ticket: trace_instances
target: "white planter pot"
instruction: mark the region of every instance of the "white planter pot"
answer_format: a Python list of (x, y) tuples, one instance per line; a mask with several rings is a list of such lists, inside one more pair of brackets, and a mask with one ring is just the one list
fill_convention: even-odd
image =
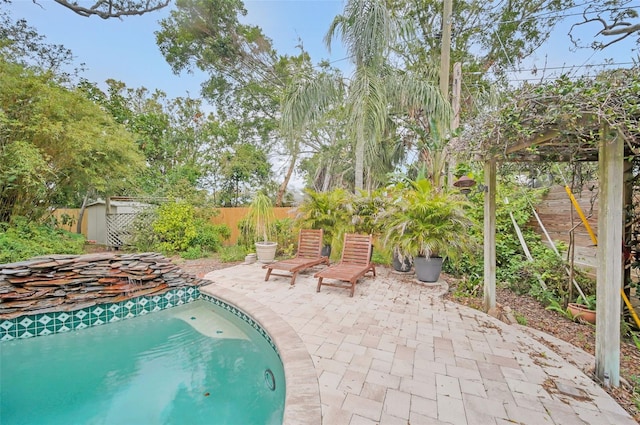
[(277, 244), (276, 242), (256, 242), (255, 244), (257, 257), (258, 261), (262, 263), (270, 263), (274, 261), (276, 252)]

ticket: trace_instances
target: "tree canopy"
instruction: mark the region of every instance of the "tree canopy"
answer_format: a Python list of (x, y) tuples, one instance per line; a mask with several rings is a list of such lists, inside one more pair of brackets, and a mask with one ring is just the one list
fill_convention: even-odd
[(49, 72), (37, 72), (0, 58), (0, 73), (4, 76), (0, 81), (0, 221), (8, 221), (14, 214), (36, 219), (45, 214), (51, 206), (75, 204), (89, 190), (100, 192), (115, 192), (133, 184), (136, 172), (143, 167), (142, 157), (136, 148), (132, 136), (107, 113), (76, 90), (70, 90), (60, 86)]

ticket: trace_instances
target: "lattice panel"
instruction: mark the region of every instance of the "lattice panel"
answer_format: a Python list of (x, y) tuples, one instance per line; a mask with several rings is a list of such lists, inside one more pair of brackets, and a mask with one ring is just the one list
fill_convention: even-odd
[(107, 214), (106, 220), (107, 222), (107, 245), (113, 247), (120, 247), (129, 243), (133, 235), (133, 224), (138, 214), (136, 213), (120, 213), (116, 214)]

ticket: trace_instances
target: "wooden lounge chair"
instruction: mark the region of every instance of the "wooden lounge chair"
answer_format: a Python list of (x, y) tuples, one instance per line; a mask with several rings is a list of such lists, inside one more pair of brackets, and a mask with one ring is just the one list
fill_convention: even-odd
[[(268, 269), (264, 281), (268, 281), (271, 275), (286, 277), (291, 277), (291, 285), (295, 285), (295, 280), (299, 272), (305, 269), (310, 268), (323, 263), (329, 266), (329, 258), (321, 255), (323, 240), (323, 230), (302, 229), (299, 234), (297, 255), (293, 258), (264, 265), (262, 269)], [(288, 274), (273, 273), (273, 270), (280, 270), (288, 272)]]
[[(372, 271), (374, 277), (376, 274), (375, 267), (371, 261), (372, 245), (372, 235), (349, 234), (345, 234), (344, 243), (341, 260), (338, 264), (329, 267), (315, 274), (314, 277), (318, 277), (317, 292), (319, 292), (322, 285), (344, 288), (350, 289), (350, 296), (353, 297), (356, 283), (359, 278), (364, 276), (368, 271)], [(322, 282), (326, 278), (346, 282), (346, 283), (339, 282), (333, 283)]]

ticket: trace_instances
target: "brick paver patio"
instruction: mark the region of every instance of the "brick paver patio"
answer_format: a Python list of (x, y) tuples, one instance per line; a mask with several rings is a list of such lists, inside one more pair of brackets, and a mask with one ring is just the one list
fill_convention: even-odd
[(309, 424), (342, 425), (378, 424), (529, 425), (554, 424), (635, 425), (635, 421), (613, 399), (578, 368), (534, 339), (520, 327), (508, 325), (481, 312), (441, 299), (447, 285), (428, 286), (380, 267), (377, 278), (366, 277), (358, 284), (353, 298), (348, 297), (348, 290), (325, 287), (317, 294), (313, 270), (300, 274), (294, 287), (289, 286), (290, 279), (279, 277), (264, 283), (265, 272), (259, 264), (237, 266), (208, 273), (204, 278), (213, 281), (202, 290), (227, 301), (250, 313), (272, 335), (281, 353), (287, 381), (285, 423), (294, 425)]

